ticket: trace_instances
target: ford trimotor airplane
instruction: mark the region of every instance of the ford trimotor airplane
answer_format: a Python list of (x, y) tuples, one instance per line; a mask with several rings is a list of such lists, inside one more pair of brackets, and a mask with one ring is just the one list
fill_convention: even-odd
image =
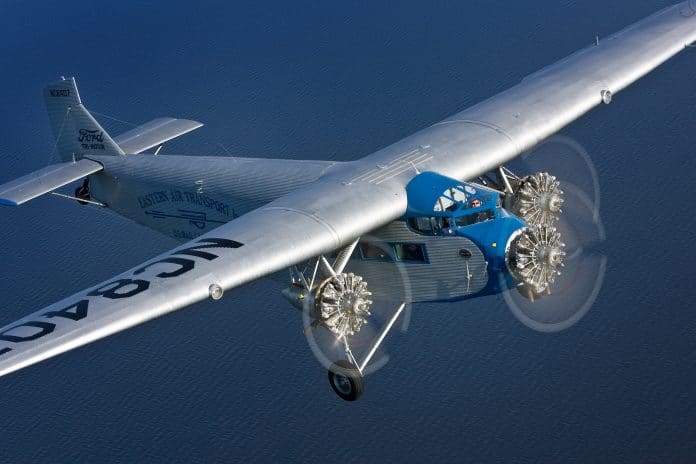
[[(219, 301), (225, 291), (289, 267), (291, 280), (283, 295), (313, 321), (307, 327), (333, 335), (345, 357), (330, 366), (328, 376), (333, 389), (343, 400), (356, 400), (363, 391), (363, 373), (382, 341), (407, 303), (422, 301), (453, 301), (510, 291), (518, 292), (530, 300), (548, 299), (566, 255), (557, 226), (564, 195), (557, 179), (544, 172), (517, 175), (503, 165), (536, 145), (597, 105), (610, 103), (620, 91), (696, 41), (696, 0), (691, 0), (663, 10), (522, 80), (518, 85), (355, 162), (335, 162), (159, 155), (163, 143), (202, 126), (198, 122), (169, 118), (156, 119), (116, 137), (110, 137), (83, 105), (74, 79), (61, 79), (47, 86), (44, 95), (61, 162), (0, 186), (0, 203), (16, 206), (76, 181), (82, 181), (71, 197), (83, 204), (109, 208), (126, 217), (186, 243), (120, 275), (67, 298), (0, 329), (0, 376), (208, 298)], [(350, 342), (370, 316), (373, 299), (393, 288), (387, 276), (390, 268), (405, 274), (411, 286), (363, 357), (356, 355)]]

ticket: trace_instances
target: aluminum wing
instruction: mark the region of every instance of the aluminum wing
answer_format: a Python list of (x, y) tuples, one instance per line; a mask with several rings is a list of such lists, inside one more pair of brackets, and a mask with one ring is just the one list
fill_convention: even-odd
[(372, 159), (377, 163), (384, 165), (405, 153), (417, 150), (431, 158), (417, 165), (419, 170), (433, 170), (448, 176), (464, 180), (474, 178), (505, 163), (534, 146), (603, 102), (617, 101), (617, 93), (696, 41), (696, 0), (691, 0), (667, 8), (587, 47), (525, 78), (516, 86), (417, 133), (377, 153)]
[(0, 375), (6, 374), (207, 298), (211, 295), (211, 285), (228, 290), (301, 261), (339, 247), (366, 232), (389, 222), (402, 214), (406, 208), (405, 196), (392, 194), (381, 187), (355, 184), (349, 186), (320, 181), (310, 187), (293, 193), (222, 226), (215, 230), (109, 280), (34, 313), (17, 322), (0, 328)]

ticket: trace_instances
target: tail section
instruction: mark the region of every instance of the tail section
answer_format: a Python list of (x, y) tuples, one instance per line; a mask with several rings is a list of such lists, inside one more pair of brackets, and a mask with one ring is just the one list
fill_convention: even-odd
[(51, 126), (56, 140), (57, 150), (62, 160), (67, 161), (78, 159), (91, 155), (124, 155), (123, 151), (106, 132), (82, 104), (74, 78), (61, 79), (48, 85), (43, 92)]

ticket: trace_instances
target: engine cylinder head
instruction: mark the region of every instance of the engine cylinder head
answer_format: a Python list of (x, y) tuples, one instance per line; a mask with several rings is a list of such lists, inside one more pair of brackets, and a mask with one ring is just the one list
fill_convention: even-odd
[(373, 294), (367, 290), (367, 284), (362, 277), (351, 273), (343, 273), (327, 278), (317, 289), (315, 300), (315, 309), (318, 316), (324, 325), (339, 338), (348, 335), (352, 335), (360, 331), (363, 325), (367, 323), (367, 316), (371, 315), (370, 308), (373, 302), (368, 298)]
[(522, 179), (518, 187), (514, 193), (514, 197), (511, 209), (512, 212), (526, 221), (529, 225), (534, 226), (540, 225), (549, 226), (555, 226), (562, 211), (563, 200), (563, 192), (560, 188), (560, 182), (553, 176), (547, 173), (536, 173)]
[(522, 232), (513, 237), (509, 245), (506, 259), (509, 270), (516, 279), (535, 294), (541, 294), (550, 290), (550, 286), (561, 273), (560, 269), (564, 266), (563, 262), (566, 255), (564, 249), (565, 245), (561, 240), (561, 234), (553, 227), (542, 225), (523, 229)]

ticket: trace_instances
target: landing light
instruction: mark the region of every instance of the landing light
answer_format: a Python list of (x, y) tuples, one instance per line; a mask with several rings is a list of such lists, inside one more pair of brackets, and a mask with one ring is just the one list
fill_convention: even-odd
[(209, 287), (209, 294), (210, 298), (217, 301), (217, 300), (221, 299), (224, 293), (224, 290), (217, 284), (211, 284)]

